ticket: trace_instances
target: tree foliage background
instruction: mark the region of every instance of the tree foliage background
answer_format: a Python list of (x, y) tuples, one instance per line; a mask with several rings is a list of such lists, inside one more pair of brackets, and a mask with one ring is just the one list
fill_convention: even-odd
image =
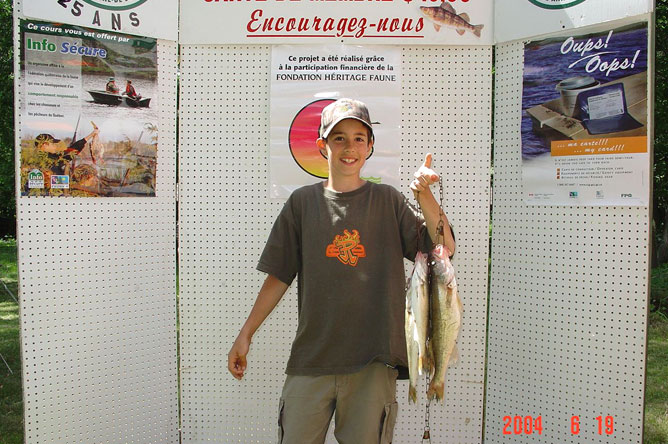
[(654, 267), (668, 262), (668, 182), (666, 181), (668, 172), (668, 60), (668, 0), (656, 0), (656, 28), (655, 47), (656, 51), (655, 66), (655, 110), (654, 165), (654, 193), (653, 226), (655, 245), (653, 263)]
[(13, 58), (13, 16), (11, 0), (1, 0), (0, 5), (0, 237), (15, 236), (16, 230), (15, 206), (14, 159), (14, 76), (13, 69), (14, 65)]

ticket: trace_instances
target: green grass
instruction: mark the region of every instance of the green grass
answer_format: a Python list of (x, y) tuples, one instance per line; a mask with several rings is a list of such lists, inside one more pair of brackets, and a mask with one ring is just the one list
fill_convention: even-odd
[(0, 359), (0, 444), (23, 444), (23, 412), (20, 351), (19, 346), (19, 314), (18, 305), (13, 298), (18, 296), (16, 245), (14, 240), (0, 240), (0, 280), (6, 285), (13, 296), (0, 283), (0, 354), (7, 364)]
[[(0, 282), (0, 353), (7, 362), (13, 373), (8, 370), (4, 362), (0, 358), (0, 444), (23, 444), (23, 413), (21, 379), (21, 366), (19, 346), (19, 329), (18, 306)], [(655, 313), (650, 316), (648, 338), (647, 371), (645, 402), (644, 444), (668, 444), (668, 317)], [(16, 251), (15, 241), (0, 240), (0, 280), (5, 283), (16, 298), (18, 294)], [(668, 268), (664, 267), (665, 273), (653, 273), (652, 280), (653, 288), (657, 280), (668, 281)], [(656, 289), (662, 288), (661, 282), (657, 284)]]
[(654, 313), (650, 317), (648, 336), (647, 365), (647, 372), (645, 401), (644, 444), (663, 444), (668, 443), (668, 321), (664, 316)]

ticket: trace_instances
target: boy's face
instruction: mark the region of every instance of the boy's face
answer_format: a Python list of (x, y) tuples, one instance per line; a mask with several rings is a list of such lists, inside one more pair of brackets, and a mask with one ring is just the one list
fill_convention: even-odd
[(316, 141), (317, 145), (321, 152), (328, 160), (330, 176), (335, 175), (339, 177), (354, 176), (358, 177), (367, 157), (371, 152), (373, 145), (373, 141), (369, 139), (369, 132), (367, 127), (362, 123), (355, 119), (344, 119), (336, 125), (330, 132), (326, 140), (321, 138)]

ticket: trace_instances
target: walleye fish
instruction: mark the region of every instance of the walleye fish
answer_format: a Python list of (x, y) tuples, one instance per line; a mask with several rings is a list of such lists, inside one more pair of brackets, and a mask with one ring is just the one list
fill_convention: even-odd
[(430, 290), (431, 304), (431, 327), (429, 344), (433, 360), (433, 375), (427, 391), (427, 398), (442, 400), (444, 395), (444, 390), (447, 368), (450, 361), (456, 361), (458, 357), (455, 344), (461, 324), (462, 305), (458, 295), (454, 268), (449, 259), (449, 253), (443, 245), (439, 244), (431, 251), (430, 258), (431, 286)]
[(405, 331), (409, 369), (409, 401), (417, 402), (417, 387), (418, 375), (422, 375), (423, 371), (430, 371), (429, 361), (426, 356), (426, 344), (429, 319), (429, 306), (428, 273), (427, 255), (419, 251), (415, 258), (413, 271), (410, 278), (410, 282), (406, 294), (405, 325)]
[(432, 7), (427, 7), (421, 6), (420, 9), (423, 15), (433, 22), (435, 30), (439, 31), (442, 26), (455, 29), (459, 35), (463, 35), (468, 30), (478, 37), (480, 37), (482, 29), (485, 25), (471, 25), (469, 16), (465, 13), (457, 15), (453, 7), (448, 3), (443, 2), (440, 6)]

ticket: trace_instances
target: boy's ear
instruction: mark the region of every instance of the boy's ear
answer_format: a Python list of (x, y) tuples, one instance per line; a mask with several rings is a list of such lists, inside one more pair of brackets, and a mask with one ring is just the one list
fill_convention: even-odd
[(368, 154), (366, 158), (367, 161), (371, 156), (373, 153), (373, 149), (374, 141), (373, 139), (369, 142), (368, 147)]
[(326, 159), (327, 159), (326, 145), (326, 141), (322, 138), (318, 138), (316, 141), (316, 144), (318, 148), (321, 155)]

